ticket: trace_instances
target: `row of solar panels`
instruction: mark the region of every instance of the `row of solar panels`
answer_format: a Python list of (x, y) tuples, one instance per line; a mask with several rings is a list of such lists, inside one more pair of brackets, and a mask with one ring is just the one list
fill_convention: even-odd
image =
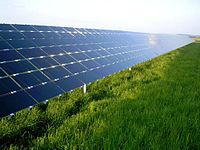
[(129, 32), (105, 30), (72, 28), (64, 27), (56, 27), (24, 25), (20, 25), (0, 24), (0, 117), (5, 116), (20, 110), (57, 96), (67, 91), (69, 91), (109, 75), (120, 71), (135, 65), (151, 59), (192, 42), (192, 40), (186, 36), (174, 35), (150, 34)]

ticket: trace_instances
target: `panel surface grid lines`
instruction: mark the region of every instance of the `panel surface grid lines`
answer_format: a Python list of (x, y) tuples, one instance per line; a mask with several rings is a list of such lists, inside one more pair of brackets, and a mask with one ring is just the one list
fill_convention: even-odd
[(4, 24), (0, 24), (0, 117), (6, 116), (22, 109), (27, 108), (39, 103), (60, 95), (65, 92), (71, 91), (77, 88), (89, 83), (133, 66), (161, 55), (169, 52), (177, 48), (193, 42), (189, 37), (180, 35), (151, 34), (119, 31), (81, 28), (66, 27), (48, 26), (28, 25)]

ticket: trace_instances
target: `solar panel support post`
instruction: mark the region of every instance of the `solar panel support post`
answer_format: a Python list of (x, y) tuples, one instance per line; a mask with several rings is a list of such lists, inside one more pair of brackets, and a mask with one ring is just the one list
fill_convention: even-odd
[(13, 118), (15, 115), (16, 114), (12, 113), (8, 116), (11, 118)]
[(86, 84), (84, 84), (83, 87), (83, 92), (85, 95), (86, 91)]
[(131, 71), (131, 68), (127, 69), (130, 71)]

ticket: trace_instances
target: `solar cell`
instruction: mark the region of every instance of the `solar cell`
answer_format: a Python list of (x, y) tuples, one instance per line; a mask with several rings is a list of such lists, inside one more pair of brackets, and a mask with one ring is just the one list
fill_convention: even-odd
[(69, 38), (65, 37), (61, 37), (61, 38), (54, 39), (54, 43), (57, 45), (63, 45), (64, 46), (65, 45), (76, 44), (76, 42), (73, 37)]
[(1, 84), (0, 89), (0, 95), (3, 95), (11, 92), (14, 91), (20, 90), (20, 88), (11, 78), (7, 77), (5, 78), (1, 78), (0, 81)]
[(72, 75), (69, 73), (71, 72), (68, 72), (65, 68), (58, 66), (58, 67), (46, 69), (42, 71), (51, 79), (51, 80), (63, 78), (66, 76)]
[(54, 46), (55, 45), (54, 40), (50, 39), (33, 39), (32, 41), (38, 46), (40, 47), (45, 46)]
[(101, 57), (101, 55), (94, 51), (90, 51), (92, 52), (86, 52), (84, 53), (90, 57), (90, 58), (94, 58)]
[(65, 30), (71, 32), (75, 32), (76, 31), (75, 28), (69, 27), (64, 27)]
[(96, 63), (96, 62), (92, 60), (87, 60), (89, 61), (84, 61), (80, 63), (82, 64), (89, 69), (91, 69), (99, 67), (100, 65)]
[(0, 30), (5, 31), (11, 30), (15, 30), (11, 25), (7, 24), (0, 24)]
[(193, 40), (186, 36), (176, 35), (155, 34), (137, 33), (131, 32), (91, 29), (64, 27), (26, 25), (0, 24), (0, 117), (5, 116), (38, 103), (59, 95), (66, 91), (70, 91), (83, 85), (97, 80), (130, 67), (169, 52), (177, 48), (191, 43)]
[(11, 40), (7, 42), (13, 47), (17, 49), (20, 48), (24, 48), (35, 47), (36, 46), (32, 41), (27, 39), (28, 40)]
[(57, 31), (61, 32), (65, 31), (63, 27), (51, 26), (50, 27), (53, 31)]
[(39, 80), (41, 79), (38, 79), (35, 75), (34, 77), (34, 73), (27, 73), (25, 74), (20, 74), (16, 76), (13, 77), (13, 78), (16, 82), (22, 86), (22, 88), (26, 88), (37, 85), (43, 82)]
[(30, 60), (30, 62), (36, 66), (36, 67), (40, 69), (41, 68), (45, 68), (54, 66), (59, 65), (57, 62), (50, 57), (45, 57), (47, 58), (39, 58)]
[(88, 45), (76, 45), (77, 48), (82, 51), (87, 51), (91, 50), (90, 46)]
[(18, 73), (21, 73), (26, 72), (32, 70), (36, 70), (36, 68), (29, 62), (25, 60), (21, 61), (17, 61), (11, 62), (0, 64), (0, 67), (3, 69), (10, 75)]
[(111, 64), (112, 63), (119, 61), (119, 59), (115, 56), (107, 56), (109, 57), (105, 57), (109, 60), (110, 60)]
[[(30, 25), (15, 25), (17, 24), (11, 26), (15, 27), (17, 30), (26, 31), (36, 31), (36, 29), (35, 29)], [(8, 25), (7, 24), (7, 26), (8, 26)]]
[(28, 107), (31, 106), (35, 105), (36, 103), (28, 94), (23, 91), (21, 91), (16, 93), (3, 96), (0, 96), (0, 116), (6, 116), (14, 112), (16, 112), (20, 110)]
[(107, 73), (106, 67), (101, 67), (99, 68), (91, 71), (95, 74), (96, 78), (97, 79), (95, 80), (100, 79), (106, 76), (107, 75), (106, 71)]
[(98, 73), (97, 70), (96, 68), (96, 70), (86, 71), (88, 72), (83, 72), (79, 74), (75, 75), (75, 77), (76, 77), (82, 81), (86, 84), (87, 84), (101, 78), (100, 76), (99, 78), (99, 74), (96, 73)]
[(73, 45), (69, 46), (61, 46), (59, 47), (67, 53), (73, 53), (80, 52), (80, 50), (75, 47)]
[(45, 38), (59, 38), (59, 34), (56, 33), (52, 31), (53, 32), (42, 32), (42, 34), (43, 34)]
[(20, 59), (24, 59), (23, 58), (17, 51), (13, 50), (8, 50), (10, 51), (0, 51), (0, 62), (7, 61), (11, 61)]
[(42, 26), (34, 25), (33, 27), (37, 30), (41, 32), (44, 31), (52, 31), (50, 27), (46, 26)]
[(71, 35), (71, 34), (64, 31), (58, 33), (60, 36), (61, 37), (64, 39), (69, 39), (74, 37)]
[(39, 85), (30, 89), (25, 90), (35, 99), (39, 102), (41, 102), (49, 99), (56, 96), (61, 95), (59, 94), (63, 93), (63, 90), (62, 90), (52, 82), (50, 82), (48, 83)]
[(84, 60), (89, 59), (89, 57), (83, 53), (73, 53), (75, 54), (70, 54), (70, 56), (71, 56), (77, 60), (80, 61), (80, 60)]
[(56, 46), (52, 47), (45, 47), (41, 49), (49, 55), (57, 55), (55, 54), (59, 55), (58, 54), (66, 53), (61, 49), (59, 48), (61, 47)]
[(0, 68), (0, 78), (4, 77), (5, 76), (6, 76), (5, 72)]
[(111, 63), (111, 61), (106, 58), (98, 58), (100, 59), (95, 59), (96, 62), (102, 65), (106, 65)]
[(40, 71), (35, 71), (31, 73), (31, 74), (41, 82), (43, 82), (41, 83), (46, 82), (50, 80), (46, 77), (48, 76), (44, 76), (46, 75), (44, 74)]
[(79, 73), (87, 70), (84, 66), (79, 63), (72, 63), (74, 64), (69, 64), (64, 67), (69, 70), (71, 73), (76, 74), (74, 73)]
[(76, 62), (76, 60), (69, 55), (67, 54), (63, 54), (65, 55), (58, 55), (53, 57), (58, 63), (63, 64), (67, 64), (72, 62)]
[(117, 54), (119, 55), (115, 55), (118, 59), (119, 60), (123, 60), (127, 58), (123, 55), (125, 54)]
[(11, 49), (12, 48), (7, 42), (3, 41), (0, 40), (0, 52), (2, 50)]
[(83, 83), (79, 80), (76, 78), (72, 76), (71, 77), (65, 78), (62, 79), (55, 82), (57, 85), (65, 91), (70, 91), (74, 89), (83, 85)]
[(44, 56), (48, 56), (42, 49), (38, 48), (33, 48), (29, 49), (21, 49), (17, 51), (21, 54), (26, 58), (39, 57)]
[(40, 34), (42, 33), (35, 31), (37, 32), (32, 32), (26, 31), (21, 33), (27, 38), (32, 39), (37, 39), (44, 38), (44, 35)]
[(11, 39), (23, 39), (24, 37), (21, 33), (17, 32), (0, 32), (0, 36), (4, 39), (6, 40)]

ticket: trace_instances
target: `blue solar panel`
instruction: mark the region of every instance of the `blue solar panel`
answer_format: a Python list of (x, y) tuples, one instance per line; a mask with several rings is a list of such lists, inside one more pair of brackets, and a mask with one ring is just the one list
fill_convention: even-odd
[(89, 69), (93, 69), (99, 67), (100, 67), (100, 65), (94, 61), (92, 60), (87, 60), (89, 61), (84, 61), (80, 63)]
[(90, 29), (66, 27), (43, 26), (0, 24), (0, 117), (5, 116), (20, 110), (36, 104), (61, 94), (102, 78), (130, 67), (169, 52), (175, 49), (193, 42), (193, 40), (186, 36), (177, 35), (155, 34), (151, 34), (109, 30)]
[(21, 91), (7, 95), (3, 96), (0, 96), (0, 116), (5, 116), (14, 112), (16, 112), (20, 110), (28, 107), (37, 104), (30, 95), (23, 91)]
[(16, 91), (21, 89), (11, 78), (7, 77), (3, 78), (1, 78), (0, 81), (1, 85), (0, 90), (0, 95), (4, 95), (9, 93), (13, 91)]
[(13, 25), (5, 24), (0, 24), (0, 30), (5, 31), (12, 30), (16, 30), (11, 26)]
[(23, 61), (15, 61), (6, 63), (0, 64), (0, 67), (6, 71), (8, 73), (6, 74), (12, 75), (17, 73), (21, 73), (26, 72), (32, 70), (36, 70), (36, 69), (30, 62), (26, 60), (21, 60)]
[(12, 47), (5, 41), (0, 40), (0, 51), (3, 50), (12, 49)]
[(19, 39), (15, 40), (16, 39), (12, 40), (8, 41), (8, 42), (12, 47), (17, 49), (20, 48), (26, 48), (35, 47), (36, 46), (32, 41), (27, 39), (28, 40), (17, 40)]
[(47, 83), (38, 85), (38, 86), (28, 89), (25, 91), (27, 92), (35, 99), (39, 102), (41, 102), (47, 100), (51, 98), (59, 95), (63, 93), (64, 91), (57, 86), (54, 82), (49, 82)]
[(37, 58), (35, 57), (49, 56), (40, 48), (33, 48), (29, 49), (21, 49), (17, 51), (26, 58), (30, 58), (34, 57)]
[(63, 67), (59, 66), (58, 67), (52, 68), (47, 69), (43, 70), (44, 74), (46, 74), (51, 80), (63, 78), (70, 75), (71, 73)]
[(17, 32), (0, 32), (0, 36), (4, 39), (6, 40), (11, 39), (23, 39), (24, 37), (21, 33)]
[(24, 59), (23, 58), (16, 50), (11, 50), (9, 51), (0, 51), (0, 62), (7, 61), (12, 61), (20, 59)]
[(79, 73), (87, 70), (84, 66), (79, 63), (72, 63), (74, 64), (69, 64), (64, 67), (69, 70), (71, 73), (76, 74), (74, 73)]
[(83, 85), (83, 81), (82, 83), (80, 80), (73, 76), (66, 78), (62, 78), (62, 79), (55, 82), (57, 85), (65, 91), (70, 91), (74, 89)]
[[(36, 31), (36, 29), (29, 25), (12, 25), (13, 27), (20, 31), (24, 31), (28, 32), (29, 30), (29, 32), (32, 31)], [(6, 26), (8, 26), (7, 24)], [(25, 32), (23, 32), (23, 33), (24, 33)]]
[(63, 55), (60, 55), (52, 57), (59, 63), (62, 64), (68, 64), (72, 62), (76, 62), (76, 60), (69, 55), (67, 54)]
[(5, 72), (0, 68), (0, 78), (4, 78), (2, 77), (6, 76)]
[(21, 85), (22, 88), (27, 88), (33, 86), (35, 86), (44, 82), (48, 82), (46, 81), (50, 80), (41, 73), (42, 72), (36, 71), (35, 72), (22, 74), (17, 75), (13, 77), (14, 80)]
[(35, 31), (36, 32), (25, 31), (21, 33), (27, 38), (32, 39), (40, 39), (45, 37), (39, 32)]
[(50, 57), (46, 57), (42, 58), (38, 58), (30, 60), (31, 63), (35, 66), (40, 69), (43, 68), (45, 68), (53, 66), (59, 65), (55, 60)]

